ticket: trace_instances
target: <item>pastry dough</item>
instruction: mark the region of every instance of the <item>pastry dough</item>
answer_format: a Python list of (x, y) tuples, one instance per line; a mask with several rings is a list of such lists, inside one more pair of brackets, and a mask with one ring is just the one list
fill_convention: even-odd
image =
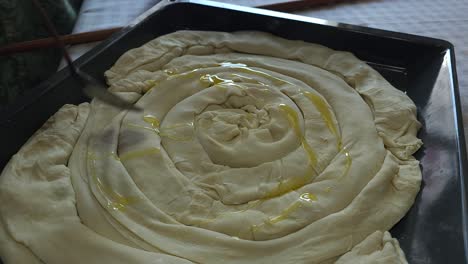
[(331, 263), (406, 263), (403, 252), (387, 231), (404, 216), (413, 203), (420, 186), (421, 174), (418, 162), (412, 155), (423, 143), (415, 136), (421, 124), (416, 120), (416, 106), (404, 93), (391, 86), (380, 74), (348, 52), (335, 51), (319, 45), (284, 39), (262, 32), (213, 32), (179, 31), (158, 38), (125, 53), (106, 74), (111, 91), (143, 108), (144, 112), (130, 112), (108, 106), (96, 100), (89, 104), (65, 105), (35, 134), (10, 161), (0, 177), (0, 254), (6, 263)]

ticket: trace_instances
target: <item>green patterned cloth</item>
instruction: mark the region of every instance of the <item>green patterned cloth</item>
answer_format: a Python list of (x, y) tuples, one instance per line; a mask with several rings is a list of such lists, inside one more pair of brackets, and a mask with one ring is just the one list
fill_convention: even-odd
[[(26, 90), (31, 89), (55, 72), (61, 59), (61, 55), (59, 50), (55, 48), (50, 48), (31, 52), (14, 54), (14, 55), (0, 57), (0, 105), (5, 105), (10, 103), (19, 95)], [(0, 46), (12, 43), (47, 37), (50, 37), (43, 23), (38, 10), (34, 6), (31, 0), (0, 0)], [(79, 10), (82, 0), (39, 0), (51, 18), (60, 34), (67, 34), (71, 32)]]

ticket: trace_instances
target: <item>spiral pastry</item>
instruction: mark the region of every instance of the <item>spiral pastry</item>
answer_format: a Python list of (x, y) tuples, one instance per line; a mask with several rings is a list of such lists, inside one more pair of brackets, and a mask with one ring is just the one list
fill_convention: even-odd
[(418, 162), (412, 155), (423, 143), (415, 136), (420, 126), (416, 118), (416, 107), (406, 95), (393, 87), (373, 69), (349, 53), (336, 51), (314, 44), (284, 39), (260, 32), (239, 32), (235, 33), (180, 31), (156, 39), (124, 54), (106, 74), (111, 91), (143, 108), (142, 112), (125, 111), (108, 106), (98, 101), (77, 106), (66, 105), (41, 128), (12, 159), (0, 178), (1, 245), (0, 253), (6, 263), (337, 263), (375, 263), (376, 259), (385, 259), (386, 263), (407, 263), (398, 243), (387, 231), (404, 216), (412, 204), (420, 186), (421, 176)]

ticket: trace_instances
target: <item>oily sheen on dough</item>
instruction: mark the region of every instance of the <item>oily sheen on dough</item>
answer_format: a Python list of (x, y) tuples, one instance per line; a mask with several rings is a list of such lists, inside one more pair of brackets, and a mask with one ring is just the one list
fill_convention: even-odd
[(0, 177), (0, 254), (6, 264), (17, 263), (248, 263), (407, 263), (398, 243), (387, 231), (404, 216), (412, 204), (420, 186), (421, 174), (418, 162), (412, 155), (423, 143), (415, 136), (420, 125), (416, 118), (416, 107), (406, 95), (393, 87), (377, 72), (348, 52), (335, 51), (319, 45), (284, 39), (262, 32), (213, 32), (179, 31), (158, 38), (125, 53), (106, 74), (111, 91), (141, 107), (143, 112), (130, 112), (108, 106), (96, 100), (89, 104), (64, 106), (13, 156)]

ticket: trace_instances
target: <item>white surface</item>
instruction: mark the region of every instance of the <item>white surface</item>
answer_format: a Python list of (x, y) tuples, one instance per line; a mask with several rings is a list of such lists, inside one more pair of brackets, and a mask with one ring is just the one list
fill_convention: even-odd
[[(156, 0), (84, 0), (77, 21), (73, 30), (73, 33), (77, 33), (104, 29), (123, 26), (129, 23), (139, 15), (153, 6), (160, 1)], [(98, 41), (93, 43), (90, 43), (72, 46), (68, 50), (72, 58), (75, 59), (79, 57), (99, 43)], [(62, 61), (61, 67), (64, 65)]]

